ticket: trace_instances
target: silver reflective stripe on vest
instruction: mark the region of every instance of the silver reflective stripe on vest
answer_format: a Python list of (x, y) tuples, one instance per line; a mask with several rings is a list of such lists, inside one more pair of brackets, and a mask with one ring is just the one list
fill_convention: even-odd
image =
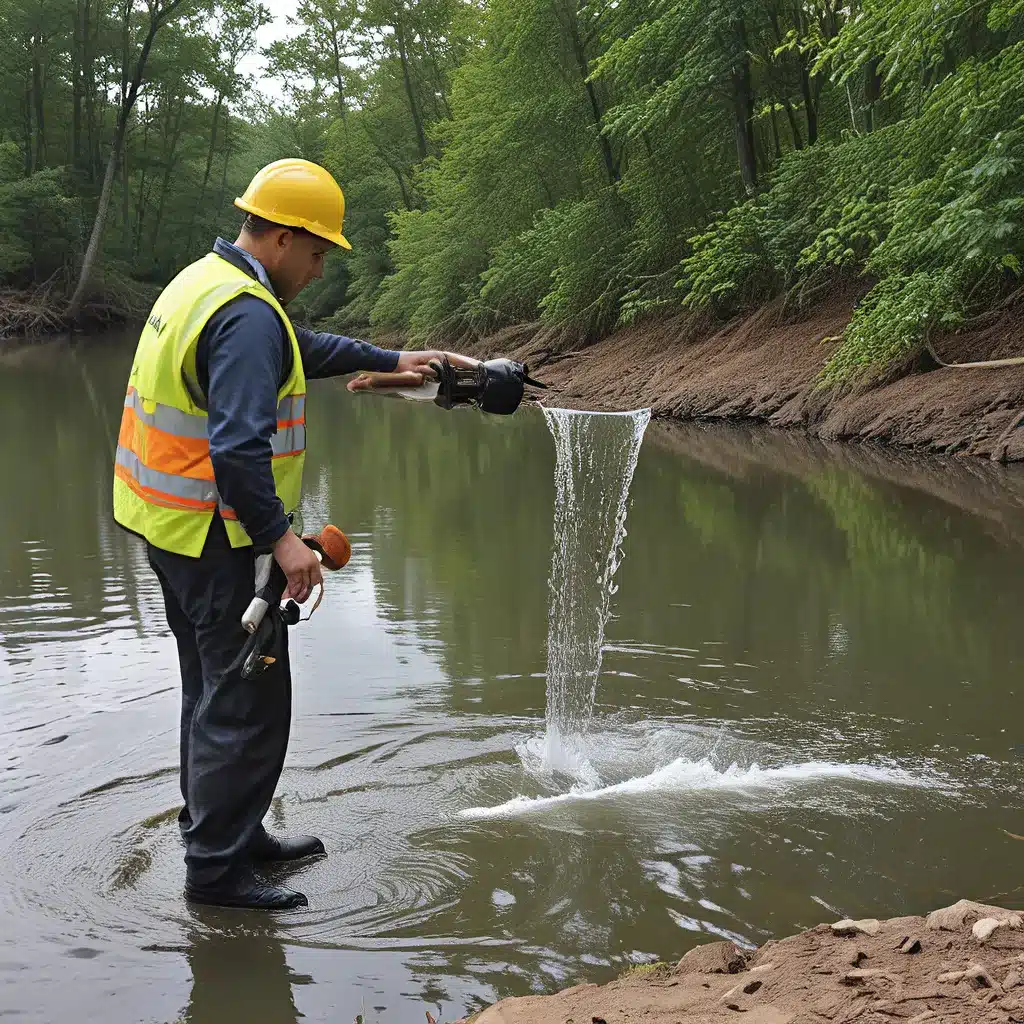
[(218, 490), (213, 482), (194, 479), (166, 473), (145, 466), (134, 452), (119, 445), (116, 454), (116, 463), (126, 468), (140, 485), (169, 495), (191, 501), (208, 503), (218, 501)]
[(152, 413), (146, 411), (142, 398), (134, 388), (126, 394), (124, 404), (126, 408), (131, 408), (138, 419), (146, 425), (176, 436), (194, 439), (205, 439), (207, 435), (207, 420), (205, 416), (192, 415), (169, 406), (158, 403), (153, 403), (155, 407)]
[(272, 446), (274, 457), (299, 452), (305, 450), (305, 425), (298, 424), (278, 431), (272, 438)]
[(279, 402), (277, 413), (277, 418), (279, 422), (288, 422), (303, 419), (304, 415), (304, 411), (305, 395), (287, 396)]

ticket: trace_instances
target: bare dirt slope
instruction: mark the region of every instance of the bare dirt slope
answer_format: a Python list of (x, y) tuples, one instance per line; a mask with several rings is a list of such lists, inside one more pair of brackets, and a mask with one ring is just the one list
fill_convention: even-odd
[(641, 974), (636, 973), (605, 986), (583, 985), (552, 996), (532, 996), (505, 1000), (469, 1019), (475, 1024), (783, 1024), (926, 1024), (1007, 1024), (1024, 1021), (1024, 924), (1019, 913), (964, 901), (927, 916), (828, 924), (780, 941), (770, 941), (749, 955), (728, 942), (716, 942), (694, 948), (676, 965)]
[[(1024, 366), (998, 369), (945, 369), (926, 359), (897, 380), (845, 394), (826, 394), (817, 388), (819, 374), (836, 341), (849, 320), (856, 295), (839, 292), (796, 319), (785, 313), (779, 301), (725, 325), (699, 324), (690, 315), (625, 329), (579, 351), (559, 352), (550, 332), (533, 327), (512, 328), (483, 340), (476, 353), (524, 359), (554, 390), (547, 400), (562, 406), (611, 410), (650, 406), (656, 416), (684, 419), (756, 419), (779, 427), (802, 427), (821, 438), (872, 440), (904, 447), (1014, 461), (1024, 460), (1024, 429), (1017, 426), (1024, 413)], [(1024, 354), (1024, 305), (1019, 302), (977, 319), (967, 330), (935, 340), (935, 351), (944, 362), (976, 361)]]

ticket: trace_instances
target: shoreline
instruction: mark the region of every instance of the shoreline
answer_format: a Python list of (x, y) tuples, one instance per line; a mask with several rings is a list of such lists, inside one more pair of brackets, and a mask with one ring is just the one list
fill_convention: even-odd
[[(818, 388), (819, 374), (851, 316), (857, 293), (840, 291), (797, 316), (787, 315), (782, 299), (723, 324), (707, 324), (689, 314), (627, 327), (587, 346), (563, 346), (557, 332), (533, 324), (507, 328), (464, 347), (471, 355), (506, 356), (525, 362), (550, 389), (539, 394), (541, 402), (598, 411), (619, 411), (649, 406), (656, 419), (687, 421), (754, 421), (773, 427), (798, 429), (827, 441), (872, 441), (898, 449), (979, 458), (1005, 463), (1024, 461), (1024, 366), (969, 369), (941, 367), (927, 354), (892, 370), (873, 385), (828, 392)], [(989, 312), (958, 332), (933, 340), (933, 349), (945, 363), (990, 360), (1020, 355), (1024, 302)]]
[(454, 1024), (655, 1024), (711, 1024), (741, 1020), (748, 1024), (892, 1024), (1013, 1024), (1024, 1020), (1024, 918), (1016, 911), (963, 900), (927, 915), (826, 923), (745, 952), (729, 941), (714, 941), (692, 948), (676, 965), (662, 964), (636, 968), (607, 985), (581, 984), (555, 994), (505, 999)]
[(158, 291), (154, 287), (111, 274), (106, 280), (101, 279), (75, 321), (70, 320), (67, 315), (68, 297), (64, 286), (51, 280), (33, 288), (0, 288), (0, 346), (7, 348), (35, 345), (62, 338), (123, 327), (134, 321), (142, 322)]
[[(650, 408), (655, 421), (756, 423), (830, 442), (873, 442), (899, 452), (954, 456), (963, 464), (981, 460), (1004, 463), (1024, 462), (1024, 365), (989, 368), (942, 367), (926, 354), (891, 369), (875, 383), (830, 392), (819, 388), (819, 375), (849, 320), (858, 294), (846, 289), (796, 316), (788, 315), (781, 299), (722, 324), (685, 313), (624, 328), (590, 344), (567, 342), (560, 331), (537, 324), (520, 324), (474, 340), (443, 345), (485, 358), (504, 356), (524, 362), (550, 388), (530, 396), (544, 404), (602, 412)], [(986, 314), (958, 332), (933, 340), (933, 349), (943, 362), (968, 362), (1020, 356), (1024, 334), (1024, 299)], [(10, 294), (25, 302), (26, 316), (36, 315), (27, 293), (0, 293), (0, 347), (7, 351), (120, 328), (135, 320), (141, 293), (117, 296), (123, 301), (86, 306), (84, 322), (71, 327), (61, 320), (51, 296), (47, 313), (52, 330), (10, 329), (2, 321)], [(401, 335), (366, 333), (383, 347), (404, 347)]]

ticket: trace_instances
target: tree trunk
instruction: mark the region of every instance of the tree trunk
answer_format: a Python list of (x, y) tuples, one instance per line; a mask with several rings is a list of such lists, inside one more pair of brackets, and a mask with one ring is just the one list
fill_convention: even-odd
[(74, 320), (78, 318), (87, 297), (92, 275), (99, 256), (103, 232), (109, 206), (113, 180), (125, 134), (126, 118), (119, 119), (114, 141), (108, 160), (101, 190), (95, 219), (77, 285), (68, 308), (68, 318)]
[(436, 90), (448, 119), (452, 119), (453, 115), (445, 87), (444, 78), (441, 71), (441, 66), (434, 48), (425, 32), (422, 36), (424, 48), (429, 58), (435, 77)]
[(418, 148), (421, 159), (425, 159), (428, 153), (423, 122), (416, 101), (413, 88), (405, 39), (403, 20), (400, 14), (394, 27), (399, 48), (399, 52), (403, 73), (403, 77), (411, 114), (416, 131)]
[(414, 208), (411, 200), (401, 168), (391, 161), (386, 161), (396, 176), (401, 192), (403, 203), (407, 211), (411, 211)]
[(44, 42), (35, 34), (32, 45), (32, 85), (35, 126), (35, 169), (43, 169), (46, 165), (45, 122), (45, 112), (42, 56)]
[(866, 131), (870, 134), (874, 129), (874, 114), (875, 106), (881, 97), (882, 81), (879, 73), (881, 58), (872, 58), (865, 66), (864, 86), (865, 102), (865, 123)]
[(86, 144), (88, 152), (86, 161), (90, 183), (95, 183), (99, 162), (99, 146), (95, 106), (96, 91), (95, 60), (96, 44), (98, 36), (100, 18), (95, 19), (96, 23), (90, 38), (90, 0), (84, 0), (84, 29), (85, 49), (83, 55), (87, 137)]
[(338, 103), (339, 113), (343, 123), (347, 121), (347, 110), (340, 52), (338, 44), (338, 30), (333, 20), (330, 25)]
[(803, 149), (803, 142), (795, 112), (790, 101), (787, 99), (783, 101), (783, 105), (791, 130), (795, 149), (799, 151)]
[(223, 166), (218, 196), (217, 207), (220, 210), (223, 206), (225, 198), (232, 141), (229, 131), (230, 125), (230, 120), (225, 122), (224, 138), (225, 146)]
[(592, 120), (599, 143), (603, 162), (610, 185), (614, 185), (619, 179), (619, 169), (613, 157), (609, 141), (602, 131), (602, 110), (593, 84), (589, 79), (589, 66), (573, 11), (572, 20), (568, 26), (578, 69), (589, 101)]
[(148, 144), (151, 116), (150, 102), (147, 96), (145, 103), (145, 110), (143, 124), (143, 135), (141, 145), (138, 150), (141, 160), (141, 170), (138, 195), (136, 206), (134, 239), (132, 245), (133, 256), (137, 259), (140, 247), (146, 209), (146, 191)]
[(77, 170), (81, 167), (82, 106), (82, 57), (84, 48), (82, 32), (82, 3), (78, 1), (75, 11), (73, 29), (71, 76), (72, 92), (72, 126), (70, 152), (70, 162), (72, 167)]
[(739, 167), (744, 188), (749, 193), (753, 192), (757, 185), (757, 162), (753, 129), (754, 101), (752, 91), (749, 59), (744, 57), (740, 65), (733, 73), (733, 105), (734, 129)]
[(218, 92), (213, 114), (213, 118), (204, 173), (198, 201), (193, 207), (190, 216), (187, 238), (186, 252), (191, 254), (197, 215), (201, 213), (211, 172), (216, 145), (220, 112), (224, 99), (224, 94)]
[(23, 104), (24, 117), (23, 122), (23, 129), (24, 173), (26, 177), (30, 176), (34, 170), (33, 122), (32, 111), (32, 86), (30, 77), (26, 77)]
[(120, 163), (121, 173), (122, 230), (122, 243), (125, 250), (129, 252), (132, 236), (130, 180), (128, 164), (127, 147), (123, 147)]
[(102, 239), (109, 207), (114, 174), (124, 143), (129, 118), (136, 102), (154, 39), (161, 26), (180, 5), (183, 0), (171, 0), (163, 9), (151, 9), (148, 31), (136, 62), (129, 84), (126, 64), (122, 76), (122, 97), (117, 118), (114, 141), (108, 158), (95, 219), (77, 284), (68, 307), (67, 318), (73, 321), (79, 317), (87, 295), (102, 245)]
[(781, 159), (782, 153), (781, 142), (777, 118), (776, 105), (773, 100), (771, 108), (771, 123), (774, 146), (774, 155), (776, 160)]
[(170, 179), (177, 161), (176, 151), (181, 132), (181, 125), (185, 102), (184, 95), (180, 99), (169, 144), (163, 177), (161, 183), (160, 197), (152, 234), (154, 252), (156, 249), (165, 208)]
[(818, 120), (816, 104), (813, 98), (810, 73), (804, 66), (801, 70), (801, 89), (804, 99), (807, 130), (808, 145), (813, 146), (818, 142)]

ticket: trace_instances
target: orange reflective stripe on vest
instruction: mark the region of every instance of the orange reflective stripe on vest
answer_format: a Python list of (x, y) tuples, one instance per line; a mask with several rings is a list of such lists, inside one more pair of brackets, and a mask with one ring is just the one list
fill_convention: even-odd
[(118, 442), (119, 448), (132, 452), (143, 466), (166, 475), (177, 476), (213, 482), (214, 474), (206, 433), (206, 417), (193, 415), (156, 403), (148, 403), (154, 410), (147, 413), (142, 400), (134, 388), (129, 387), (125, 402)]
[[(156, 402), (145, 403), (131, 385), (126, 395), (115, 461), (115, 473), (139, 496), (164, 507), (211, 512), (218, 507), (224, 518), (237, 521), (237, 513), (219, 497), (207, 436), (207, 416), (188, 413)], [(274, 457), (296, 454), (305, 450), (304, 395), (292, 395), (280, 400), (277, 411), (277, 430), (270, 441)]]

